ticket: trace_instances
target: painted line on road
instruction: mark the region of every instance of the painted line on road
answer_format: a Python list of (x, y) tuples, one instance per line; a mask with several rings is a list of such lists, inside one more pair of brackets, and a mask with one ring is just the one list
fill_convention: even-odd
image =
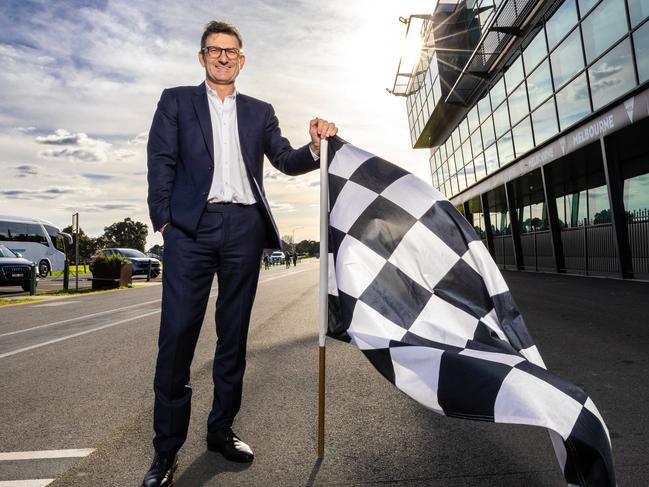
[(55, 450), (30, 451), (14, 452), (0, 452), (0, 461), (28, 460), (43, 459), (70, 458), (78, 458), (85, 457), (91, 454), (95, 449), (90, 448), (88, 449), (77, 449)]
[(76, 301), (60, 300), (62, 301), (58, 301), (49, 303), (34, 305), (33, 308), (50, 307), (56, 307), (77, 303), (80, 301)]
[(119, 311), (154, 303), (162, 301), (160, 299), (144, 302), (122, 307), (81, 316), (58, 321), (28, 328), (0, 334), (0, 337), (23, 333), (34, 330), (48, 327), (84, 319), (91, 318), (108, 314)]
[(63, 341), (80, 336), (97, 331), (108, 328), (131, 321), (160, 313), (160, 310), (157, 310), (141, 315), (129, 318), (86, 330), (59, 338), (36, 344), (26, 347), (1, 354), (0, 355), (0, 359), (20, 353), (38, 348)]
[(51, 483), (56, 479), (32, 479), (28, 480), (18, 480), (4, 481), (0, 481), (0, 487), (45, 487)]
[[(121, 324), (150, 316), (162, 312), (158, 309), (147, 313), (133, 317), (128, 318), (89, 329), (69, 335), (39, 343), (1, 354), (0, 359), (38, 348), (67, 340), (73, 338)], [(70, 319), (17, 331), (3, 334), (0, 337), (5, 336), (54, 325), (108, 313), (106, 311), (80, 317)], [(261, 284), (285, 277), (312, 270), (311, 268), (283, 274), (279, 276), (271, 277), (258, 282)], [(160, 299), (129, 306), (110, 311), (116, 311), (161, 301)], [(215, 297), (218, 293), (209, 294), (209, 297)]]

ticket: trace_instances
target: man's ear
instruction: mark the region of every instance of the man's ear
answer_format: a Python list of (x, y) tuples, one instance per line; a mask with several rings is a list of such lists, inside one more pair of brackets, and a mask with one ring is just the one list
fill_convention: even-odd
[(198, 58), (199, 62), (203, 68), (204, 66), (205, 68), (205, 62), (203, 54), (203, 52), (201, 51), (198, 52)]

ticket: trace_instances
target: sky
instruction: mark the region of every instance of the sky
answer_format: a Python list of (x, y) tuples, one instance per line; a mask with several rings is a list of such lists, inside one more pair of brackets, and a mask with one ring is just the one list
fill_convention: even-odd
[[(204, 25), (212, 19), (234, 23), (242, 33), (247, 62), (236, 83), (238, 91), (274, 104), (283, 133), (296, 148), (308, 142), (308, 121), (316, 116), (335, 122), (343, 139), (401, 166), (429, 182), (428, 150), (411, 148), (404, 98), (390, 95), (385, 88), (391, 88), (404, 41), (406, 26), (398, 21), (399, 16), (432, 12), (434, 0), (389, 1), (329, 0), (322, 5), (308, 0), (252, 1), (55, 1), (4, 0), (0, 4), (0, 178), (0, 213), (47, 219), (61, 228), (71, 223), (72, 214), (79, 211), (81, 228), (90, 236), (99, 236), (108, 225), (127, 217), (150, 225), (147, 248), (163, 242), (160, 234), (152, 232), (146, 201), (146, 144), (148, 131), (161, 91), (170, 86), (201, 84), (205, 74), (196, 57)], [(264, 169), (266, 191), (281, 235), (295, 235), (295, 240), (319, 239), (319, 171), (291, 178), (277, 172), (267, 160)]]

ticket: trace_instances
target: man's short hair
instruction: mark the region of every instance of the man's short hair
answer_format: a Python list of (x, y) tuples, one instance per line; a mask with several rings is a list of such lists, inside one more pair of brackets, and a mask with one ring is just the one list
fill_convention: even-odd
[(201, 40), (201, 50), (206, 46), (206, 40), (209, 35), (213, 34), (222, 33), (227, 34), (233, 36), (238, 40), (239, 48), (243, 48), (241, 35), (238, 29), (233, 25), (225, 22), (217, 21), (210, 21), (205, 27)]

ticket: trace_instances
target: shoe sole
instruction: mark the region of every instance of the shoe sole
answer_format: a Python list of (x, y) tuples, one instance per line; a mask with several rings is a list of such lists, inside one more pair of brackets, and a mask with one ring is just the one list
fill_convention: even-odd
[(219, 453), (228, 460), (239, 463), (250, 463), (254, 460), (254, 456), (247, 458), (238, 457), (234, 457), (230, 455), (227, 455), (217, 446), (207, 443), (207, 449), (210, 451)]

